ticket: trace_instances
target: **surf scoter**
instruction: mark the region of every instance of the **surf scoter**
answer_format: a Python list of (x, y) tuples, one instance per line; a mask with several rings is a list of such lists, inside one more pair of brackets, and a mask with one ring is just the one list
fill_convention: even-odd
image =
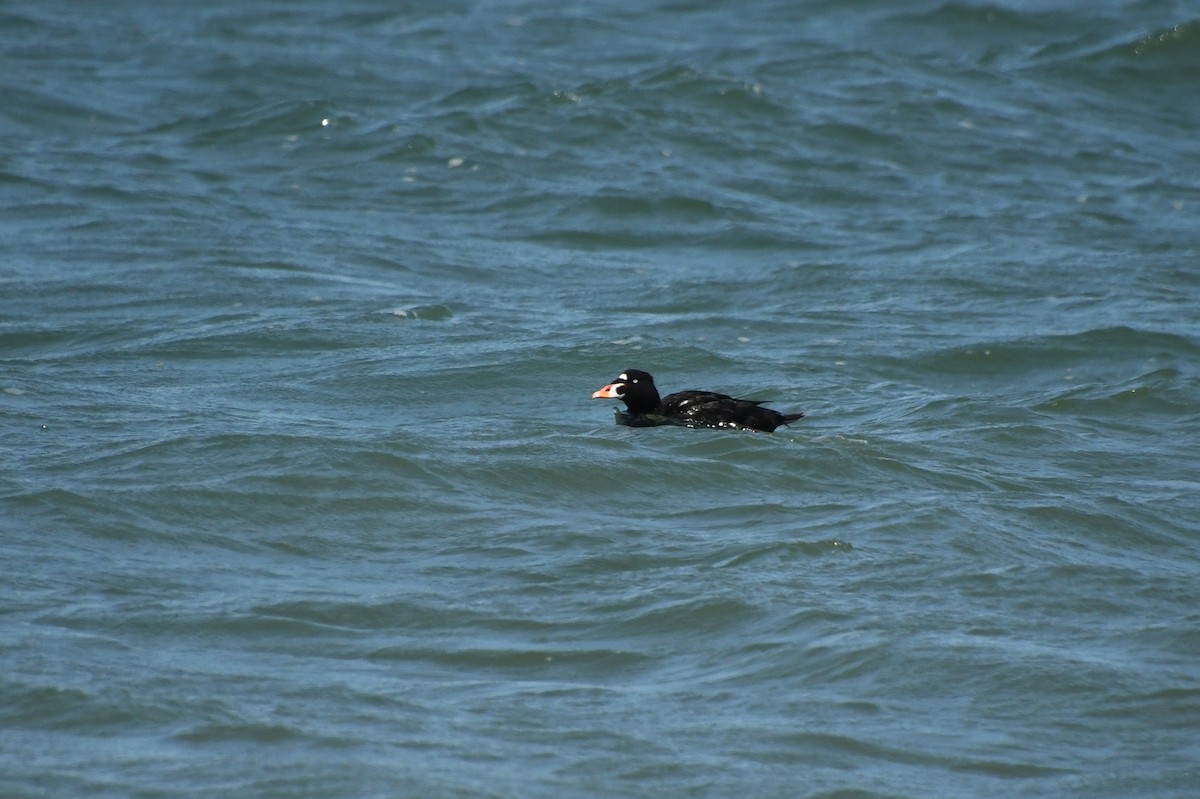
[(618, 423), (639, 427), (674, 424), (696, 427), (749, 429), (768, 432), (803, 417), (803, 413), (784, 414), (760, 406), (762, 401), (739, 399), (723, 394), (708, 391), (690, 390), (670, 394), (661, 399), (650, 374), (639, 370), (626, 370), (610, 383), (592, 394), (592, 398), (622, 399), (628, 410), (627, 414), (618, 411)]

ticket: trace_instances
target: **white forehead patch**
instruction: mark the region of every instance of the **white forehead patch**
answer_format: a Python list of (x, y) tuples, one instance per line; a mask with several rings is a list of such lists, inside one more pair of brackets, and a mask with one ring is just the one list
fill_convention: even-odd
[(618, 379), (623, 381), (628, 379), (627, 375), (623, 373), (619, 375), (618, 374)]

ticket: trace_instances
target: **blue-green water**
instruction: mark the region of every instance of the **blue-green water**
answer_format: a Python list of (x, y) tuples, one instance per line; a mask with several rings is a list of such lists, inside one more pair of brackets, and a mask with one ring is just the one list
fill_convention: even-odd
[[(1200, 11), (1185, 1), (613, 3), (72, 3), (63, 0), (0, 6), (0, 793), (7, 797), (1088, 797), (1196, 797), (1200, 788)], [(707, 387), (810, 414), (775, 434), (619, 426), (591, 393), (627, 367), (651, 370), (664, 390)]]

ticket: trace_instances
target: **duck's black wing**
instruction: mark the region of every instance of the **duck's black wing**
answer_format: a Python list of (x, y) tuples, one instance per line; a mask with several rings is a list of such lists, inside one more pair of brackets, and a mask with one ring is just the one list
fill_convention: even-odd
[(802, 417), (802, 413), (785, 415), (770, 409), (760, 407), (763, 401), (745, 400), (714, 392), (691, 390), (670, 394), (663, 399), (660, 409), (661, 415), (693, 427), (715, 427), (738, 428), (769, 431)]

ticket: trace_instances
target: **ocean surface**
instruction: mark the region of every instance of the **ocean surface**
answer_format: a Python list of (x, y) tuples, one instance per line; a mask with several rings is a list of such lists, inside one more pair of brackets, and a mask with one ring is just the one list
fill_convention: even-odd
[[(1200, 6), (1181, 0), (746, 0), (231, 2), (0, 2), (0, 796), (285, 799), (683, 797), (1195, 799), (1200, 789)], [(774, 434), (614, 424), (614, 403), (590, 394), (630, 367), (651, 371), (664, 391), (704, 387), (809, 415)]]

